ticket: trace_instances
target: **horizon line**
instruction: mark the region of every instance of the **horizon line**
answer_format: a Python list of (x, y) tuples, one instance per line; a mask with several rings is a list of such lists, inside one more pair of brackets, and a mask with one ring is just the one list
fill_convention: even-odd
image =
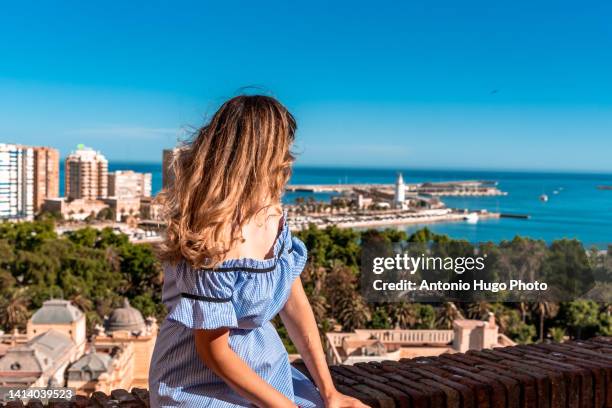
[[(401, 172), (412, 171), (460, 171), (518, 173), (564, 174), (583, 174), (606, 175), (612, 175), (612, 169), (608, 170), (598, 169), (554, 169), (550, 168), (546, 169), (514, 168), (476, 167), (450, 166), (418, 166), (407, 167), (404, 165), (396, 166), (356, 165), (313, 164), (299, 163), (292, 167), (297, 168), (322, 169), (347, 170), (362, 170), (395, 171)], [(123, 160), (112, 160), (108, 159), (109, 164), (116, 164), (135, 165), (157, 165), (162, 166), (162, 161), (148, 160), (137, 161)], [(60, 164), (63, 165), (63, 157)]]

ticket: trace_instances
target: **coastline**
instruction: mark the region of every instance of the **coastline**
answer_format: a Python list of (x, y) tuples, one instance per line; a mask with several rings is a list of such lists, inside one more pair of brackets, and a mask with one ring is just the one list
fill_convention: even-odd
[[(308, 222), (290, 222), (290, 229), (293, 231), (300, 231), (308, 227), (311, 223), (316, 225), (319, 228), (325, 228), (329, 226), (335, 226), (339, 228), (370, 228), (400, 226), (404, 225), (425, 224), (457, 222), (466, 221), (467, 214), (454, 212), (448, 214), (417, 216), (419, 215), (404, 216), (388, 219), (357, 219), (349, 221), (339, 222), (325, 221), (323, 217), (316, 217)], [(501, 213), (493, 213), (486, 212), (477, 214), (479, 219), (497, 219), (501, 217)]]

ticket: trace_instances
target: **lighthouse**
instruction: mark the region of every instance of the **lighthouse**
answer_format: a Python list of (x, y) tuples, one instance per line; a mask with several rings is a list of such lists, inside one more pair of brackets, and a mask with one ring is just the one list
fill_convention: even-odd
[(405, 200), (405, 186), (403, 178), (402, 173), (398, 173), (398, 175), (395, 186), (395, 192), (394, 196), (393, 207), (397, 209), (405, 209), (406, 205)]

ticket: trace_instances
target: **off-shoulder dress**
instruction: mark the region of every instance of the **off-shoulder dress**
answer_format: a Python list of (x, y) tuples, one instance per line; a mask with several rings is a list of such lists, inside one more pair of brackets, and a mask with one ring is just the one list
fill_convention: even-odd
[(264, 260), (245, 258), (226, 260), (213, 270), (202, 269), (194, 270), (184, 263), (165, 267), (165, 272), (162, 300), (170, 312), (161, 326), (152, 358), (149, 379), (151, 403), (152, 407), (229, 407), (252, 406), (250, 402), (236, 393), (201, 360), (196, 352), (193, 329), (203, 329), (230, 328), (229, 345), (258, 375), (300, 407), (322, 407), (323, 403), (317, 390), (310, 380), (289, 364), (287, 352), (271, 320), (276, 316), (286, 303), (293, 283), (305, 266), (307, 255), (305, 245), (288, 230), (287, 223), (284, 224), (274, 245), (274, 257)]

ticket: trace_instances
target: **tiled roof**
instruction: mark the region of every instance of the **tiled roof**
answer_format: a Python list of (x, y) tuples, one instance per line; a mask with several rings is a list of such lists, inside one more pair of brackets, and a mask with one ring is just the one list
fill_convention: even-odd
[[(543, 344), (498, 348), (493, 350), (473, 351), (463, 354), (447, 354), (437, 357), (408, 359), (397, 361), (362, 363), (351, 366), (331, 366), (332, 374), (337, 387), (340, 391), (358, 398), (372, 407), (383, 408), (403, 407), (412, 408), (612, 408), (612, 338), (600, 337), (586, 341), (572, 341), (561, 344)], [(135, 389), (130, 393), (124, 390), (116, 390), (109, 396), (99, 392), (93, 394), (90, 399), (80, 397), (75, 403), (60, 405), (49, 405), (53, 407), (149, 407), (147, 390)], [(11, 403), (10, 407), (22, 407), (21, 403)], [(33, 404), (28, 407), (43, 407)]]
[(54, 329), (52, 329), (38, 335), (24, 344), (8, 349), (5, 355), (0, 358), (0, 372), (17, 372), (44, 371), (54, 364), (74, 346), (72, 339), (63, 333)]

